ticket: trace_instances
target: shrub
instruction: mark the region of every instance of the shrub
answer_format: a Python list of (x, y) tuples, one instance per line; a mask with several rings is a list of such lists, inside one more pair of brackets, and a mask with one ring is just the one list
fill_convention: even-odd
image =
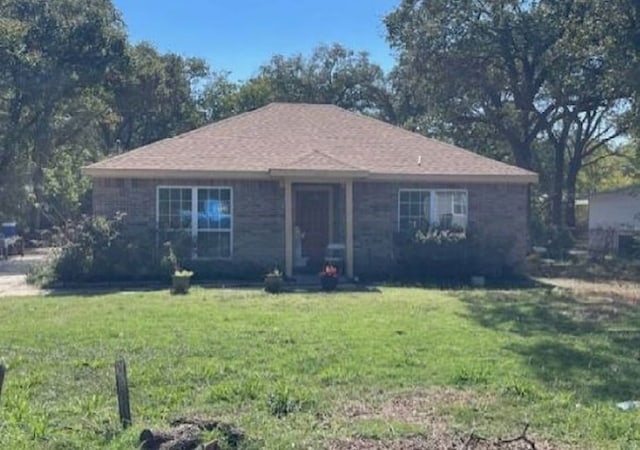
[(116, 214), (113, 218), (97, 217), (93, 218), (86, 216), (73, 223), (69, 223), (58, 231), (61, 247), (45, 265), (34, 269), (30, 276), (31, 280), (47, 284), (54, 282), (73, 282), (122, 281), (133, 281), (166, 278), (171, 274), (173, 267), (167, 258), (168, 254), (167, 249), (157, 245), (156, 234), (149, 230), (131, 230), (125, 228), (125, 214)]
[(547, 228), (546, 238), (546, 242), (544, 243), (547, 249), (547, 255), (552, 258), (557, 259), (565, 259), (568, 255), (568, 251), (573, 248), (575, 244), (575, 240), (571, 231), (567, 226), (551, 226)]
[(420, 230), (410, 233), (400, 233), (395, 236), (394, 243), (395, 258), (398, 265), (398, 278), (423, 281), (427, 279), (443, 279), (468, 280), (471, 275), (482, 275), (492, 277), (502, 276), (511, 270), (508, 266), (508, 256), (514, 240), (506, 235), (499, 240), (474, 231), (451, 228), (432, 227), (427, 230)]
[(132, 226), (126, 223), (126, 215), (117, 214), (111, 218), (86, 216), (74, 222), (70, 222), (57, 231), (55, 241), (61, 245), (47, 262), (32, 269), (28, 277), (29, 281), (35, 284), (46, 285), (54, 283), (134, 281), (169, 281), (176, 268), (194, 272), (193, 280), (232, 279), (257, 280), (265, 273), (265, 267), (249, 262), (232, 264), (228, 261), (193, 260), (194, 243), (190, 233), (159, 233), (153, 229)]

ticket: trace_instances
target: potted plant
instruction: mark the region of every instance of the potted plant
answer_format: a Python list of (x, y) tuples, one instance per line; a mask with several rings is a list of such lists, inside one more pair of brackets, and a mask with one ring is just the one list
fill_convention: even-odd
[(176, 269), (173, 274), (172, 279), (172, 294), (185, 294), (189, 291), (191, 278), (193, 276), (193, 272), (188, 270), (184, 270)]
[(320, 281), (322, 290), (327, 292), (335, 290), (338, 284), (338, 272), (336, 267), (330, 264), (325, 264), (320, 274)]
[(277, 293), (281, 292), (282, 288), (283, 278), (282, 272), (276, 268), (265, 275), (264, 282), (265, 286), (264, 288), (266, 292), (271, 293)]

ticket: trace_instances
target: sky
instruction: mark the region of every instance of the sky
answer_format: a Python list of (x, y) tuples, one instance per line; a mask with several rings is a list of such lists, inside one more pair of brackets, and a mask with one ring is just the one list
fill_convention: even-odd
[(256, 73), (260, 65), (267, 62), (275, 54), (291, 55), (299, 52), (308, 56), (317, 45), (337, 42), (355, 51), (367, 51), (372, 61), (380, 65), (387, 71), (394, 65), (392, 52), (385, 40), (385, 32), (382, 20), (398, 4), (400, 0), (113, 0), (125, 20), (131, 42), (149, 41), (162, 51), (170, 51), (186, 56), (195, 56), (204, 58), (214, 70), (229, 70), (232, 79), (246, 80)]

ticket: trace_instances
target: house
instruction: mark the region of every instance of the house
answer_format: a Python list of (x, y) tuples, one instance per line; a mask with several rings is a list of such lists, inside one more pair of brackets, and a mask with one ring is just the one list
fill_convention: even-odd
[(528, 244), (527, 221), (529, 184), (537, 182), (536, 174), (332, 105), (273, 103), (265, 107), (217, 122), (172, 138), (165, 139), (85, 167), (82, 171), (93, 178), (93, 208), (96, 215), (111, 215), (118, 211), (125, 212), (130, 225), (155, 227), (165, 231), (186, 231), (194, 237), (196, 258), (224, 261), (228, 264), (252, 263), (267, 268), (279, 265), (290, 276), (299, 271), (318, 271), (329, 248), (342, 254), (346, 276), (384, 273), (394, 264), (393, 237), (395, 233), (432, 223), (446, 222), (464, 227), (474, 226), (488, 236), (511, 240), (510, 263), (517, 264), (524, 260)]
[(591, 195), (589, 199), (589, 250), (597, 253), (624, 252), (626, 247), (633, 245), (634, 237), (640, 234), (640, 186), (630, 186)]

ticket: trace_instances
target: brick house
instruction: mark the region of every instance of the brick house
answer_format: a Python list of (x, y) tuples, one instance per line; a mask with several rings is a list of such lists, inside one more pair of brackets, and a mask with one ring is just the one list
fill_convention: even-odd
[(514, 265), (523, 261), (527, 248), (527, 217), (529, 184), (537, 182), (536, 174), (331, 105), (290, 104), (274, 103), (262, 108), (217, 122), (175, 137), (159, 141), (85, 167), (82, 171), (93, 178), (93, 206), (95, 215), (113, 215), (116, 211), (126, 212), (128, 224), (191, 233), (195, 243), (195, 257), (205, 260), (220, 260), (228, 264), (252, 263), (266, 268), (281, 266), (289, 276), (306, 270), (317, 271), (328, 254), (342, 259), (344, 272), (349, 276), (383, 272), (394, 264), (393, 239), (395, 233), (443, 221), (463, 227), (474, 226), (486, 235), (512, 242), (509, 258)]

